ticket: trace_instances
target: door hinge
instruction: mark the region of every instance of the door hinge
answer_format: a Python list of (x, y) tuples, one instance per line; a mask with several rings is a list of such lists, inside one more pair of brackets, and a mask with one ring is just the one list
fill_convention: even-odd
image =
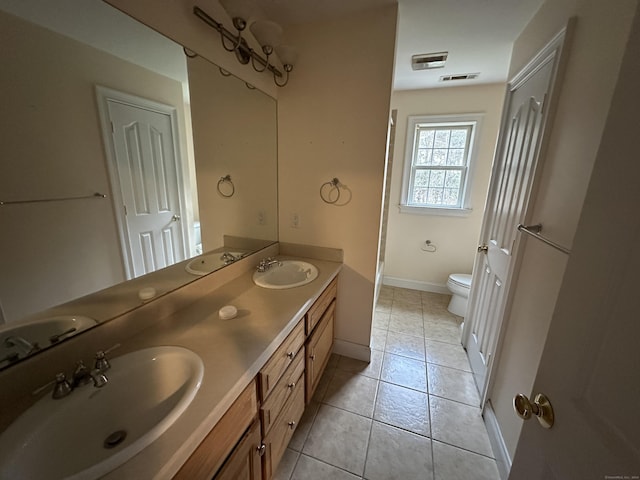
[(123, 205), (124, 215), (126, 216), (128, 215), (127, 210), (127, 209), (126, 205)]
[(113, 121), (110, 121), (111, 129), (113, 135), (115, 133), (115, 129)]

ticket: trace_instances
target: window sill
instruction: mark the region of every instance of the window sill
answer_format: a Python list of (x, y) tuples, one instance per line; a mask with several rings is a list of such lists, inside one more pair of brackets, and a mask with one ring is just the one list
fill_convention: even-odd
[(399, 209), (400, 213), (408, 214), (423, 215), (449, 216), (462, 217), (468, 217), (473, 211), (471, 208), (443, 208), (423, 207), (403, 205), (399, 205)]

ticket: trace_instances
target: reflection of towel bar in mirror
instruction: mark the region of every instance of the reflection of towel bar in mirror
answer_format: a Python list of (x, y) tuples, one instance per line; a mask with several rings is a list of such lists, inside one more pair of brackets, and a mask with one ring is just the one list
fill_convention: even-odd
[(0, 201), (0, 205), (21, 204), (34, 203), (51, 202), (62, 201), (83, 199), (96, 198), (106, 198), (108, 195), (97, 192), (95, 194), (89, 195), (71, 197), (67, 197), (44, 199), (25, 200), (9, 201)]
[[(220, 195), (226, 198), (229, 198), (233, 196), (235, 192), (235, 187), (229, 174), (225, 176), (221, 177), (219, 181), (217, 183), (217, 190)], [(224, 184), (227, 183), (231, 186), (231, 192), (229, 193), (224, 193), (221, 187)]]
[(525, 233), (562, 252), (566, 254), (570, 254), (572, 252), (570, 250), (548, 239), (540, 234), (542, 230), (542, 224), (540, 224), (525, 226), (521, 224), (517, 224), (517, 230), (521, 232)]

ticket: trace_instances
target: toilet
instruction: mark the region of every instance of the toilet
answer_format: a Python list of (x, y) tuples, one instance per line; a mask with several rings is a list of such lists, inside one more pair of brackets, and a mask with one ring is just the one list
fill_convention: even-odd
[(472, 274), (466, 274), (454, 273), (449, 275), (446, 286), (452, 294), (452, 297), (448, 306), (448, 311), (459, 316), (464, 317), (466, 313), (468, 300), (471, 284)]

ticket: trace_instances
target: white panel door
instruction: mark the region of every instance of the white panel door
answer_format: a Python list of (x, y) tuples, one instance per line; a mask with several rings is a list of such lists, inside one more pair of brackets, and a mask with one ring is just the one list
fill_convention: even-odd
[(517, 224), (523, 221), (530, 197), (540, 151), (548, 107), (545, 103), (556, 75), (560, 50), (564, 36), (559, 36), (547, 47), (510, 83), (501, 130), (497, 153), (490, 186), (490, 197), (485, 214), (482, 236), (483, 245), (479, 249), (483, 254), (477, 256), (473, 275), (469, 309), (466, 320), (464, 342), (478, 389), (483, 397), (486, 391), (488, 375), (496, 349), (508, 298), (508, 286), (517, 261), (518, 239)]
[(555, 423), (551, 429), (543, 429), (533, 417), (523, 427), (509, 478), (515, 480), (602, 480), (611, 479), (630, 480), (640, 478), (640, 301), (638, 292), (640, 265), (640, 217), (636, 209), (640, 203), (640, 164), (638, 160), (640, 95), (637, 82), (640, 74), (640, 13), (636, 17), (620, 71), (616, 88), (570, 255), (532, 392), (520, 392), (531, 398), (540, 392), (548, 396), (555, 414)]
[(108, 99), (107, 104), (111, 123), (116, 167), (123, 201), (125, 238), (128, 248), (130, 277), (137, 277), (185, 259), (185, 247), (181, 222), (180, 200), (173, 133), (170, 115)]

